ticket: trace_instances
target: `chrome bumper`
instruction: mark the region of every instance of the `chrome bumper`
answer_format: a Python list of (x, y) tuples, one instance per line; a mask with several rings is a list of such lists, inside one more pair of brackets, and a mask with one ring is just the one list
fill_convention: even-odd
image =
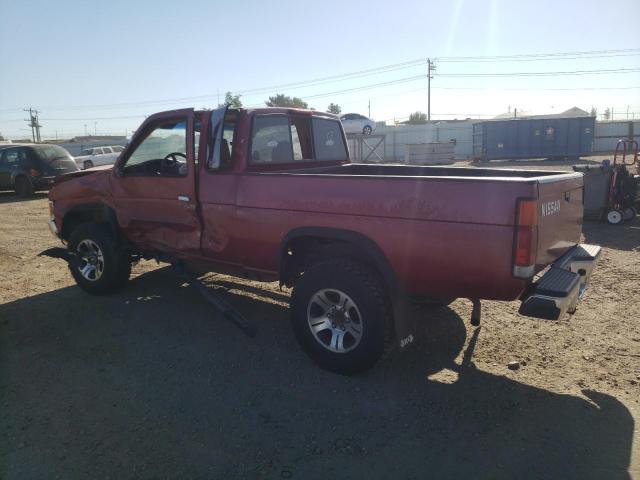
[(596, 245), (579, 244), (573, 248), (551, 265), (550, 269), (534, 283), (523, 299), (519, 312), (524, 315), (543, 319), (556, 320), (564, 315), (575, 311), (578, 302), (583, 296), (590, 277), (601, 254), (601, 247)]

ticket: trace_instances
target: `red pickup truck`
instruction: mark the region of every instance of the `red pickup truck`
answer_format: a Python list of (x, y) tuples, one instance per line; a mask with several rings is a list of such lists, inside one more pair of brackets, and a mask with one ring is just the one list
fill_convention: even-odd
[(521, 314), (553, 320), (575, 309), (600, 252), (600, 246), (579, 245), (583, 208), (583, 179), (580, 173), (350, 163), (344, 133), (338, 117), (327, 113), (285, 108), (236, 109), (222, 108), (213, 111), (173, 110), (148, 117), (113, 167), (91, 169), (62, 176), (50, 193), (51, 228), (77, 259), (69, 265), (78, 286), (95, 295), (110, 292), (126, 284), (133, 262), (144, 257), (196, 266), (199, 270), (231, 273), (292, 287), (291, 312), (293, 331), (305, 351), (324, 368), (347, 374), (370, 368), (392, 344), (407, 345), (415, 338), (402, 310), (409, 300), (428, 300), (445, 304), (455, 298), (521, 300)]

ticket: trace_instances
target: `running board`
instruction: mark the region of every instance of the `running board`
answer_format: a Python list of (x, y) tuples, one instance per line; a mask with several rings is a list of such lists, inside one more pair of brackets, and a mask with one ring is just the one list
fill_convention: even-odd
[(232, 306), (228, 303), (220, 296), (205, 285), (199, 278), (187, 271), (182, 262), (175, 262), (171, 264), (177, 272), (192, 286), (196, 288), (204, 298), (216, 308), (226, 319), (230, 321), (244, 333), (251, 338), (255, 337), (257, 333), (257, 328), (243, 316)]

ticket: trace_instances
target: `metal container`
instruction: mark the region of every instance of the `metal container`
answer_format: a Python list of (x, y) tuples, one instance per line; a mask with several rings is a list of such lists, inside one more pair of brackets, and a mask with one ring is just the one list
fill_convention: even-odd
[(474, 150), (474, 158), (484, 161), (499, 159), (514, 159), (578, 157), (592, 154), (595, 125), (595, 117), (576, 117), (574, 118), (529, 118), (481, 122), (474, 124), (473, 142)]
[(431, 143), (409, 144), (405, 145), (405, 152), (404, 163), (410, 165), (423, 165), (446, 164), (454, 164), (454, 148), (455, 144), (452, 142), (429, 142)]
[(597, 165), (574, 165), (573, 170), (584, 174), (584, 189), (583, 193), (584, 213), (584, 217), (588, 219), (601, 219), (605, 212), (607, 207), (611, 179), (613, 170), (611, 166)]

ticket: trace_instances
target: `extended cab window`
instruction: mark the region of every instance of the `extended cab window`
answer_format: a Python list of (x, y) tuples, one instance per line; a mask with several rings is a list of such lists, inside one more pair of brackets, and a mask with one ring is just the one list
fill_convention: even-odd
[(161, 176), (187, 176), (187, 153), (186, 136), (187, 126), (185, 120), (174, 120), (162, 123), (154, 128), (137, 147), (123, 166), (123, 174), (128, 175)]
[(258, 116), (254, 117), (251, 147), (251, 155), (252, 163), (256, 164), (271, 163), (289, 163), (293, 161), (293, 151), (290, 132), (289, 121), (287, 117), (283, 115), (276, 116)]
[(313, 126), (313, 139), (315, 150), (315, 157), (317, 160), (332, 161), (343, 161), (348, 159), (348, 157), (342, 133), (339, 122), (334, 120), (319, 118), (313, 118), (312, 122)]
[(296, 116), (288, 117), (284, 115), (258, 116), (254, 117), (251, 148), (251, 164), (284, 163), (312, 159), (311, 126), (309, 117)]

